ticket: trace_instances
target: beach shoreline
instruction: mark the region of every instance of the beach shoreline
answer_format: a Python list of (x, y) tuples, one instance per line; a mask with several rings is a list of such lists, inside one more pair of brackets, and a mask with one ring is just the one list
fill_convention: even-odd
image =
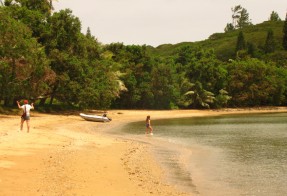
[[(151, 146), (135, 141), (118, 137), (107, 133), (111, 130), (116, 131), (128, 123), (139, 121), (144, 121), (147, 115), (151, 115), (152, 120), (159, 119), (177, 118), (233, 114), (283, 112), (287, 112), (287, 107), (273, 107), (271, 108), (254, 108), (211, 110), (171, 110), (167, 111), (145, 110), (110, 110), (107, 115), (113, 119), (111, 123), (100, 123), (85, 121), (77, 115), (55, 115), (32, 112), (30, 133), (26, 133), (26, 123), (23, 132), (19, 131), (20, 116), (10, 115), (0, 115), (0, 195), (85, 195), (193, 195), (190, 193), (184, 193), (175, 186), (164, 181), (165, 172), (157, 162), (151, 153)], [(143, 135), (146, 130), (143, 126)]]

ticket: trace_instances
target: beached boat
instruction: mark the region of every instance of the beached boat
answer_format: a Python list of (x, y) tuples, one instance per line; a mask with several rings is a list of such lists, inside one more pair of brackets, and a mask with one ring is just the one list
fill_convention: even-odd
[(81, 113), (80, 112), (80, 116), (84, 119), (88, 121), (103, 122), (109, 122), (112, 120), (106, 116), (93, 115), (89, 115)]

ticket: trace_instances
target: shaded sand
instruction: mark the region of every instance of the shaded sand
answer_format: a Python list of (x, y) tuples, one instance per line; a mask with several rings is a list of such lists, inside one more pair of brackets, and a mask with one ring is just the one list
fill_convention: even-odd
[[(24, 124), (24, 132), (19, 131), (20, 116), (14, 116), (0, 115), (0, 196), (28, 196), (39, 195), (43, 196), (74, 195), (92, 196), (97, 195), (122, 195), (126, 196), (131, 195), (191, 195), (191, 193), (183, 193), (174, 186), (166, 183), (165, 176), (165, 172), (154, 159), (150, 153), (152, 146), (106, 134), (107, 130), (116, 130), (127, 123), (137, 121), (144, 121), (147, 115), (151, 115), (152, 119), (174, 118), (225, 114), (234, 113), (267, 112), (286, 112), (287, 108), (262, 108), (257, 110), (253, 109), (232, 109), (216, 111), (206, 110), (202, 111), (196, 110), (150, 111), (137, 111), (117, 110), (109, 111), (108, 115), (114, 120), (109, 123), (103, 123), (89, 122), (82, 119), (77, 115), (51, 115), (32, 112), (30, 133), (26, 133), (26, 124)], [(146, 129), (143, 128), (143, 135)]]

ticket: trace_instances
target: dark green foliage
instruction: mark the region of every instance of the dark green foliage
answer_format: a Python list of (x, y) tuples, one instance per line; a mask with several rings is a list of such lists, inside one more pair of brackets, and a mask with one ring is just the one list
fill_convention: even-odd
[(249, 14), (245, 8), (242, 8), (240, 11), (240, 16), (237, 22), (237, 26), (236, 27), (240, 29), (246, 27), (250, 25), (252, 25), (252, 23), (251, 23), (249, 18)]
[(195, 48), (184, 46), (179, 50), (176, 62), (181, 64), (184, 67), (182, 68), (184, 75), (185, 73), (186, 80), (182, 80), (180, 84), (182, 97), (181, 96), (180, 104), (185, 107), (191, 107), (195, 108), (202, 107), (212, 107), (215, 100), (215, 96), (219, 93), (219, 91), (225, 87), (226, 71), (222, 62), (218, 61), (213, 50), (206, 51), (199, 48)]
[(240, 30), (237, 40), (236, 49), (236, 53), (237, 52), (241, 50), (244, 50), (246, 48), (246, 44), (243, 32), (241, 31)]
[(249, 18), (249, 14), (246, 9), (241, 6), (242, 5), (238, 5), (233, 8), (231, 8), (232, 12), (232, 23), (228, 23), (225, 28), (224, 31), (227, 32), (232, 31), (236, 29), (241, 29), (248, 26), (252, 25)]
[(284, 23), (283, 21), (274, 22), (267, 21), (256, 25), (245, 27), (243, 29), (231, 31), (226, 33), (216, 33), (211, 35), (207, 40), (196, 42), (185, 42), (173, 45), (169, 44), (170, 45), (162, 45), (155, 48), (148, 48), (151, 54), (156, 56), (160, 56), (164, 58), (168, 58), (170, 56), (174, 55), (179, 48), (184, 46), (199, 47), (206, 50), (214, 49), (217, 58), (223, 61), (227, 61), (230, 59), (234, 59), (236, 48), (237, 39), (240, 31), (242, 31), (244, 35), (245, 41), (253, 45), (255, 57), (258, 58), (265, 58), (263, 57), (265, 54), (264, 47), (266, 39), (266, 33), (269, 29), (273, 29), (275, 44), (275, 50), (282, 50), (282, 43), (283, 31), (282, 31)]
[(228, 91), (232, 97), (232, 104), (235, 106), (249, 106), (272, 105), (280, 105), (286, 101), (286, 73), (286, 69), (278, 68), (271, 64), (267, 64), (261, 61), (254, 59), (250, 59), (243, 61), (235, 61), (231, 63), (228, 67), (229, 76), (228, 77)]
[(146, 46), (134, 46), (136, 45), (128, 46), (124, 46), (121, 44), (113, 44), (107, 47), (113, 54), (112, 58), (121, 64), (120, 70), (123, 74), (120, 78), (126, 86), (127, 90), (121, 94), (119, 99), (117, 99), (115, 103), (115, 107), (122, 108), (152, 108), (153, 104), (153, 98), (151, 82), (151, 70), (152, 72), (151, 60), (146, 51)]
[(10, 17), (6, 10), (0, 8), (0, 58), (0, 83), (1, 89), (0, 96), (0, 100), (5, 100), (4, 105), (11, 105), (15, 99), (26, 97), (37, 97), (47, 90), (49, 85), (53, 82), (53, 74), (48, 66), (48, 61), (41, 45), (37, 43), (36, 39), (32, 37), (32, 33), (28, 27), (14, 19)]
[(281, 20), (277, 12), (273, 11), (272, 12), (270, 16), (269, 21), (278, 22), (276, 21), (281, 21)]
[(250, 56), (251, 57), (253, 58), (256, 57), (256, 48), (254, 44), (249, 42), (247, 42), (247, 52)]
[(287, 68), (287, 51), (282, 50), (280, 51), (276, 51), (265, 56), (264, 59), (265, 61), (270, 62), (274, 62), (278, 67), (282, 67)]
[(48, 16), (51, 12), (51, 6), (49, 0), (40, 0), (42, 1), (36, 0), (15, 0), (15, 2), (19, 3), (21, 7), (24, 7), (30, 10), (34, 11), (39, 12), (44, 15)]
[(183, 106), (190, 108), (210, 108), (210, 105), (214, 103), (215, 98), (213, 93), (204, 89), (201, 82), (197, 81), (194, 84), (193, 82), (190, 91), (186, 92), (183, 97)]
[[(100, 44), (95, 40), (93, 36), (86, 36), (81, 33), (81, 24), (77, 17), (73, 17), (71, 10), (62, 10), (50, 16), (50, 5), (48, 1), (30, 1), (18, 0), (19, 4), (11, 1), (6, 3), (8, 6), (0, 8), (1, 13), (4, 17), (1, 16), (2, 31), (0, 40), (1, 44), (0, 52), (3, 57), (0, 61), (1, 67), (0, 66), (2, 89), (0, 99), (8, 103), (13, 103), (15, 99), (25, 98), (28, 99), (41, 97), (41, 104), (44, 104), (48, 97), (51, 105), (56, 100), (72, 105), (77, 105), (90, 108), (96, 107), (103, 108), (107, 108), (119, 93), (120, 89), (117, 75), (115, 71), (111, 66), (112, 62), (108, 62), (104, 59), (100, 61)], [(86, 99), (89, 94), (97, 95), (97, 99)], [(5, 60), (11, 58), (9, 54), (14, 54), (11, 62)], [(16, 18), (19, 22), (14, 22), (12, 18)], [(11, 83), (8, 86), (9, 81), (16, 81)], [(5, 17), (10, 21), (5, 22)], [(38, 40), (44, 47), (37, 43)], [(5, 79), (5, 75), (10, 76)], [(10, 38), (5, 37), (7, 34)], [(17, 47), (14, 46), (19, 46), (19, 52)]]
[(287, 49), (287, 13), (286, 16), (284, 23), (283, 30), (283, 47), (286, 51)]
[(233, 10), (233, 23), (228, 25), (225, 33), (214, 33), (209, 39), (199, 42), (185, 42), (174, 45), (169, 44), (161, 45), (156, 48), (149, 46), (125, 45), (121, 43), (114, 43), (103, 46), (93, 35), (88, 27), (86, 35), (82, 33), (80, 20), (69, 9), (51, 13), (52, 6), (51, 1), (21, 0), (12, 1), (6, 0), (5, 5), (0, 7), (0, 104), (11, 105), (18, 99), (34, 99), (43, 111), (53, 111), (57, 108), (104, 109), (111, 108), (136, 109), (212, 108), (247, 106), (278, 105), (286, 105), (287, 87), (287, 52), (282, 48), (283, 27), (285, 22), (277, 20), (274, 12), (271, 21), (252, 26), (247, 11), (240, 6)]
[(270, 29), (268, 32), (265, 44), (265, 53), (271, 53), (275, 51), (275, 43), (273, 31)]
[(78, 97), (79, 101), (80, 108), (100, 108), (104, 109), (109, 108), (113, 101), (119, 94), (120, 90), (118, 82), (118, 76), (112, 71), (110, 67), (113, 63), (107, 60), (101, 62), (97, 62), (94, 64), (94, 68), (89, 68), (84, 75), (83, 82), (84, 83), (80, 83), (80, 89), (76, 92), (74, 96)]
[(227, 32), (234, 30), (235, 30), (235, 27), (232, 25), (234, 24), (228, 23), (225, 28), (224, 31)]
[(151, 75), (152, 78), (151, 83), (152, 88), (151, 91), (153, 94), (154, 101), (153, 106), (153, 108), (160, 109), (171, 109), (175, 107), (176, 106), (176, 102), (179, 97), (179, 87), (175, 82), (176, 76), (174, 72), (175, 71), (171, 65), (165, 64), (159, 64), (153, 68)]

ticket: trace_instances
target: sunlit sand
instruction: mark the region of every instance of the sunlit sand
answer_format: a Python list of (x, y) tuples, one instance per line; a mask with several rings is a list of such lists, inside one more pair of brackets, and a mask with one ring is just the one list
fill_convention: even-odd
[(168, 183), (165, 179), (165, 172), (155, 160), (150, 151), (152, 146), (130, 140), (107, 134), (108, 130), (116, 131), (125, 124), (136, 121), (143, 121), (143, 138), (145, 135), (145, 119), (147, 115), (151, 115), (151, 120), (157, 119), (215, 115), (235, 113), (266, 112), (287, 112), (287, 108), (262, 108), (258, 110), (252, 109), (198, 110), (149, 111), (145, 110), (138, 111), (134, 110), (111, 110), (108, 114), (113, 120), (108, 123), (102, 123), (85, 121), (77, 115), (57, 115), (41, 114), (32, 112), (30, 133), (27, 133), (25, 125), (23, 132), (19, 131), (20, 121), (20, 116), (4, 115), (0, 115), (0, 195), (7, 196), (11, 195), (15, 196), (32, 195), (170, 195), (193, 195), (190, 193), (184, 193), (175, 186)]

